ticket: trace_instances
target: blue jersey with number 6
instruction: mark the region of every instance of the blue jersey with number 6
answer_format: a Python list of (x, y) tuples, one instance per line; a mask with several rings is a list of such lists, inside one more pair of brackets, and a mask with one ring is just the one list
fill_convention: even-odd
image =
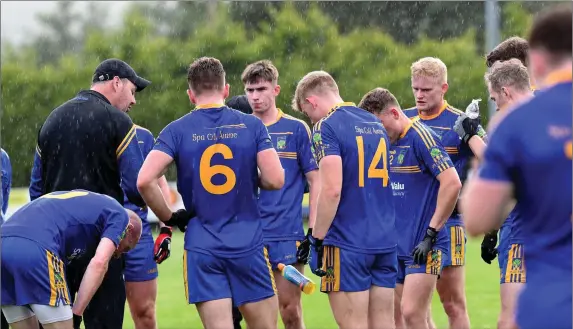
[(197, 216), (189, 221), (185, 236), (185, 250), (209, 253), (224, 257), (234, 257), (249, 253), (262, 246), (262, 224), (258, 204), (258, 186), (257, 153), (273, 147), (268, 131), (260, 119), (218, 104), (210, 104), (198, 107), (194, 111), (171, 123), (161, 132), (153, 148), (165, 153), (174, 159), (177, 170), (177, 185), (186, 209), (194, 208)]
[(388, 166), (388, 159), (390, 143), (385, 129), (378, 118), (370, 113), (357, 107), (352, 103), (342, 103), (329, 112), (329, 114), (315, 125), (313, 135), (313, 142), (316, 154), (316, 159), (320, 162), (326, 156), (340, 156), (342, 160), (342, 186), (339, 205), (331, 226), (325, 238), (324, 244), (371, 254), (389, 251), (396, 248), (395, 219), (392, 190), (389, 183)]

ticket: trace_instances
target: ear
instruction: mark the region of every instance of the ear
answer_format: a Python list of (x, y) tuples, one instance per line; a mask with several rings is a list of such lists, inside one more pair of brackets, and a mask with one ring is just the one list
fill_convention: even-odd
[(112, 80), (112, 84), (115, 91), (119, 91), (117, 90), (121, 89), (123, 83), (119, 77), (115, 76), (114, 77)]
[(442, 92), (444, 94), (446, 94), (447, 90), (448, 92), (449, 87), (448, 83), (446, 83), (442, 84), (442, 88), (441, 86)]
[(502, 86), (501, 91), (505, 97), (511, 99), (511, 94), (507, 87), (503, 87)]
[(229, 96), (230, 92), (230, 86), (229, 84), (225, 84), (225, 86), (223, 92), (223, 98), (225, 99)]
[(281, 88), (280, 85), (276, 85), (274, 88), (274, 95), (275, 97), (279, 95), (280, 93)]
[(187, 89), (187, 94), (191, 103), (194, 104), (196, 104), (196, 98), (192, 90), (191, 89)]
[(397, 120), (398, 118), (399, 120), (400, 115), (399, 111), (395, 108), (391, 108), (390, 110), (393, 118)]
[(306, 97), (305, 100), (312, 106), (313, 110), (315, 110), (317, 106), (317, 104), (316, 99), (312, 96), (308, 96), (310, 97)]

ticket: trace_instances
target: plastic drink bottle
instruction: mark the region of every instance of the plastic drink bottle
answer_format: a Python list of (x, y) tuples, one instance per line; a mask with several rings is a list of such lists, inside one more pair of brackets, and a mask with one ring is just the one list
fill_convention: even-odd
[(479, 102), (482, 100), (480, 99), (473, 99), (466, 109), (465, 114), (471, 119), (476, 119), (479, 115)]
[(315, 283), (298, 271), (294, 266), (290, 265), (286, 265), (279, 263), (277, 267), (281, 272), (282, 276), (292, 283), (296, 285), (306, 294), (312, 294), (315, 289)]

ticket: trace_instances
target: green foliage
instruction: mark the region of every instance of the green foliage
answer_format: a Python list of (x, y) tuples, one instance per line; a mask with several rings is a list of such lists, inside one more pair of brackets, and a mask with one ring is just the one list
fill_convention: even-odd
[[(292, 113), (290, 105), (298, 80), (311, 70), (327, 70), (337, 79), (344, 100), (358, 103), (364, 94), (375, 87), (385, 87), (392, 91), (404, 107), (411, 107), (414, 102), (410, 85), (410, 64), (421, 57), (432, 56), (441, 58), (449, 68), (449, 90), (445, 97), (451, 105), (463, 109), (474, 98), (487, 99), (483, 82), (484, 62), (475, 45), (476, 31), (469, 29), (458, 37), (440, 41), (422, 35), (417, 43), (410, 45), (397, 41), (389, 34), (375, 27), (355, 27), (342, 33), (333, 18), (325, 14), (318, 4), (311, 4), (301, 12), (295, 3), (286, 3), (268, 8), (268, 14), (272, 19), (259, 21), (256, 33), (249, 33), (242, 22), (234, 22), (228, 4), (210, 7), (209, 19), (203, 24), (195, 24), (183, 34), (158, 33), (157, 19), (150, 16), (142, 6), (135, 6), (125, 15), (123, 27), (113, 30), (91, 29), (76, 51), (64, 52), (53, 63), (39, 67), (36, 60), (38, 55), (28, 48), (19, 53), (12, 49), (2, 61), (2, 146), (12, 157), (14, 172), (14, 186), (28, 186), (38, 129), (52, 110), (75, 95), (81, 88), (89, 88), (94, 68), (104, 59), (114, 57), (124, 59), (153, 84), (137, 96), (137, 104), (130, 113), (135, 123), (148, 128), (156, 135), (170, 122), (189, 112), (192, 107), (185, 92), (187, 88), (186, 71), (189, 64), (200, 56), (212, 56), (220, 59), (225, 67), (233, 95), (244, 93), (240, 75), (248, 63), (263, 59), (271, 59), (279, 69), (281, 90), (277, 105), (286, 112), (301, 117), (300, 113)], [(507, 20), (514, 16), (511, 34), (525, 27), (522, 12), (509, 7), (504, 14)]]

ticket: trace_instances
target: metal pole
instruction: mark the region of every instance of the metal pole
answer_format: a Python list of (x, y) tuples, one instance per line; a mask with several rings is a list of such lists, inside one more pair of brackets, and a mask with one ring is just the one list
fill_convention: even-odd
[[(499, 5), (497, 0), (485, 0), (485, 7), (486, 41), (486, 47), (487, 52), (491, 51), (496, 46), (500, 43), (500, 10)], [(493, 116), (496, 110), (495, 102), (488, 100), (489, 119)]]

